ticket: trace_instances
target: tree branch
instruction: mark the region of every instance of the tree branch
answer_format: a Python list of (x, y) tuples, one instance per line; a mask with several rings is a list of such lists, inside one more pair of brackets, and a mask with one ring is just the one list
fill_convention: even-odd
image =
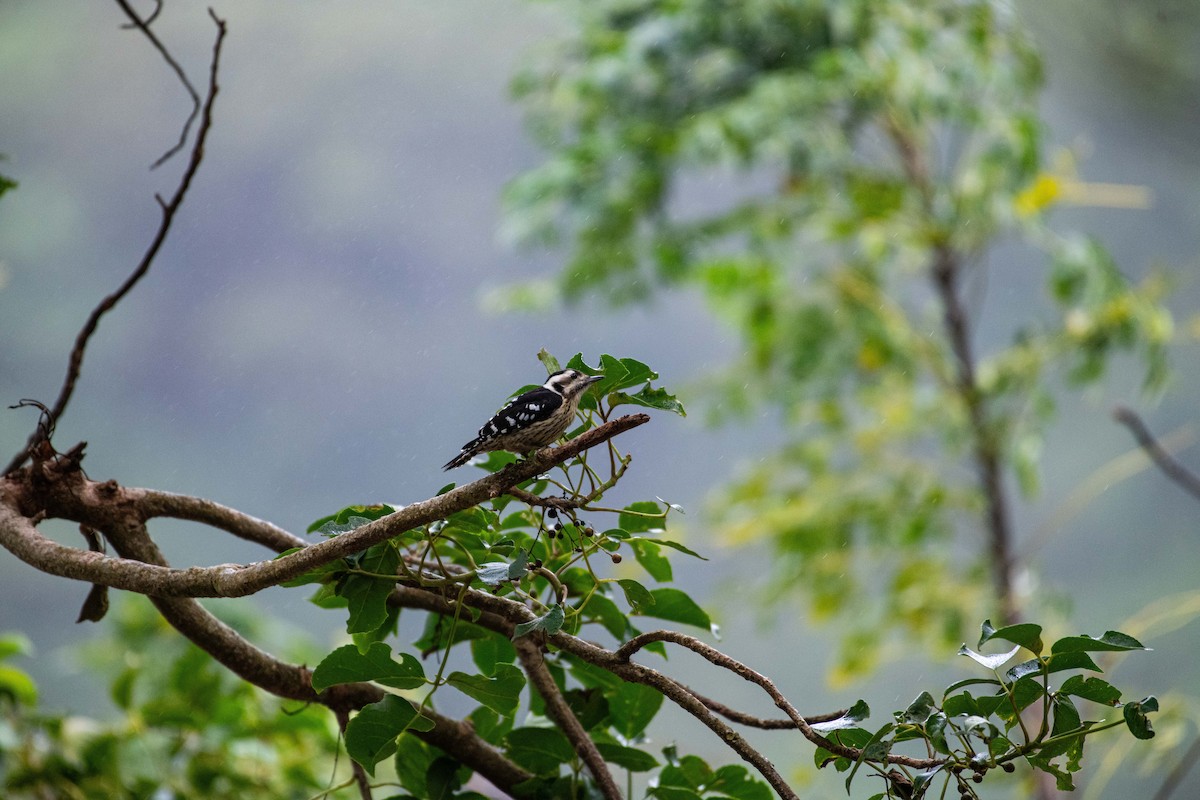
[[(347, 713), (383, 699), (384, 692), (373, 684), (361, 683), (338, 684), (319, 694), (311, 686), (311, 671), (305, 667), (289, 664), (260, 649), (214, 616), (193, 599), (173, 597), (150, 597), (152, 602), (170, 625), (232, 672), (253, 685), (282, 698), (325, 705), (336, 713)], [(515, 787), (534, 776), (510, 761), (479, 737), (470, 726), (426, 708), (421, 713), (434, 722), (433, 730), (414, 732), (418, 737), (450, 753), (506, 792), (517, 793)], [(106, 529), (106, 536), (123, 556), (163, 566), (168, 564), (142, 524)]]
[(162, 0), (156, 0), (156, 7), (149, 17), (143, 19), (136, 14), (126, 0), (115, 0), (130, 20), (129, 27), (139, 30), (150, 42), (179, 79), (192, 101), (193, 107), (182, 128), (178, 142), (170, 148), (152, 164), (151, 169), (155, 169), (181, 150), (185, 145), (192, 125), (201, 111), (201, 98), (183, 69), (149, 27), (162, 10)]
[(1166, 476), (1175, 482), (1195, 498), (1200, 499), (1200, 476), (1185, 467), (1170, 454), (1160, 443), (1137, 414), (1129, 407), (1119, 406), (1113, 410), (1113, 417), (1128, 429), (1139, 445)]
[[(43, 488), (33, 486), (30, 477), (35, 471), (7, 476), (0, 484), (0, 544), (28, 564), (48, 573), (155, 596), (238, 597), (256, 593), (415, 528), (419, 528), (505, 493), (509, 488), (530, 479), (623, 432), (648, 422), (649, 415), (632, 413), (585, 432), (560, 447), (546, 449), (490, 475), (436, 497), (409, 505), (390, 515), (339, 536), (308, 546), (280, 558), (246, 565), (232, 564), (180, 569), (120, 559), (61, 545), (40, 535), (21, 509), (34, 509), (106, 530), (128, 519), (145, 520), (145, 512), (138, 502), (147, 502), (156, 515), (163, 515), (164, 507), (171, 507), (170, 495), (123, 489), (112, 482), (94, 483), (76, 472)], [(229, 515), (194, 501), (180, 505), (178, 515), (203, 513), (224, 519), (239, 530), (282, 543), (291, 543), (291, 535), (279, 530), (273, 532), (249, 522), (255, 518)]]
[(534, 689), (542, 696), (548, 717), (556, 723), (588, 767), (601, 793), (606, 800), (622, 800), (621, 792), (598, 749), (563, 697), (545, 663), (540, 643), (530, 636), (524, 636), (514, 640), (514, 647)]
[[(226, 33), (225, 21), (217, 17), (210, 9), (209, 13), (217, 28), (217, 34), (212, 51), (207, 95), (201, 109), (200, 123), (188, 164), (169, 202), (160, 200), (161, 218), (157, 231), (136, 268), (114, 292), (103, 299), (93, 310), (77, 335), (69, 359), (68, 369), (58, 396), (49, 413), (55, 423), (63, 414), (72, 396), (81, 371), (86, 348), (102, 317), (127, 295), (149, 270), (167, 236), (176, 213), (182, 204), (204, 157), (206, 140), (211, 127), (213, 105), (219, 89), (218, 74), (221, 51)], [(29, 449), (38, 439), (36, 432), (29, 439), (25, 448), (13, 458), (4, 470), (5, 475), (20, 468), (29, 457)], [(178, 73), (182, 71), (144, 24), (138, 26)], [(141, 22), (123, 0), (116, 0), (135, 22)]]
[[(1014, 591), (1015, 558), (1007, 495), (1004, 485), (999, 443), (989, 421), (986, 400), (979, 387), (967, 312), (960, 295), (959, 283), (963, 269), (962, 254), (944, 238), (938, 238), (931, 243), (932, 257), (930, 276), (942, 307), (943, 327), (954, 357), (953, 388), (965, 408), (980, 491), (986, 507), (985, 516), (993, 583), (999, 605), (998, 616), (1006, 624), (1018, 622), (1019, 612)], [(912, 134), (904, 129), (897, 119), (890, 118), (885, 121), (885, 128), (897, 151), (903, 171), (919, 193), (926, 213), (934, 224), (934, 188), (925, 154)]]

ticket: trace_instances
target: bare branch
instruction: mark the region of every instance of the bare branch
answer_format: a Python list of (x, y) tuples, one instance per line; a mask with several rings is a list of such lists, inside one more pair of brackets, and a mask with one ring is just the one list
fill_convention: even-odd
[(277, 553), (298, 547), (308, 546), (310, 542), (271, 523), (206, 499), (146, 489), (125, 489), (127, 498), (135, 504), (144, 520), (162, 517), (186, 520), (202, 523), (258, 544)]
[(570, 742), (591, 772), (602, 795), (608, 800), (622, 800), (621, 792), (598, 749), (563, 697), (545, 663), (540, 643), (530, 636), (523, 636), (514, 641), (514, 646), (534, 689), (543, 697), (547, 716), (554, 721)]
[[(769, 719), (757, 717), (728, 706), (704, 695), (683, 684), (683, 688), (694, 696), (710, 710), (738, 724), (765, 730), (793, 730), (797, 729), (795, 722), (790, 719)], [(841, 717), (847, 713), (847, 709), (840, 709), (835, 711), (812, 715), (804, 715), (804, 719), (810, 724), (825, 722)]]
[[(155, 0), (156, 7), (149, 17), (141, 19), (125, 0), (115, 0), (131, 22), (125, 27), (136, 28), (146, 37), (174, 72), (192, 100), (193, 107), (183, 126), (177, 143), (170, 148), (152, 164), (151, 169), (156, 169), (185, 147), (191, 127), (201, 112), (201, 98), (183, 69), (149, 27), (162, 10), (162, 0)], [(223, 22), (218, 21), (218, 25), (223, 27)]]
[[(614, 658), (626, 664), (633, 654), (652, 642), (671, 642), (691, 650), (715, 665), (727, 669), (740, 677), (761, 687), (773, 701), (788, 717), (805, 738), (837, 755), (856, 760), (863, 754), (860, 750), (835, 743), (814, 731), (806, 720), (767, 677), (694, 637), (674, 631), (658, 630), (641, 634), (626, 642), (613, 653)], [(922, 769), (932, 768), (944, 762), (938, 759), (918, 759), (888, 754), (886, 762)]]
[(1113, 410), (1113, 417), (1120, 423), (1127, 427), (1139, 445), (1166, 476), (1174, 481), (1194, 497), (1200, 500), (1200, 476), (1185, 467), (1166, 450), (1134, 411), (1126, 406), (1119, 406)]
[[(199, 127), (188, 164), (170, 200), (162, 204), (159, 227), (136, 268), (114, 292), (103, 299), (92, 311), (77, 336), (69, 358), (67, 373), (57, 399), (51, 408), (50, 415), (54, 421), (60, 419), (72, 396), (81, 371), (86, 348), (102, 317), (127, 295), (149, 270), (167, 236), (174, 218), (183, 201), (203, 159), (207, 137), (211, 127), (213, 105), (219, 89), (217, 81), (221, 51), (226, 33), (226, 23), (209, 10), (217, 29), (217, 35), (213, 46), (207, 95), (201, 109)], [(11, 473), (22, 466), (29, 456), (28, 449), (37, 440), (34, 433), (24, 449), (14, 457), (4, 470), (4, 474)], [(164, 52), (161, 45), (144, 24), (140, 27), (160, 51)], [(132, 18), (139, 21), (124, 0), (116, 0)], [(178, 65), (167, 56), (174, 69), (179, 70)]]
[[(148, 496), (145, 490), (123, 490), (113, 482), (95, 483), (76, 475), (75, 480), (61, 480), (40, 492), (21, 483), (20, 476), (8, 476), (0, 485), (0, 544), (31, 565), (47, 573), (162, 597), (237, 597), (252, 594), (379, 543), (504, 494), (511, 487), (536, 476), (625, 431), (650, 421), (647, 414), (634, 414), (618, 418), (586, 432), (559, 447), (544, 449), (528, 459), (511, 464), (501, 471), (438, 496), (408, 506), (384, 518), (277, 559), (245, 565), (231, 564), (180, 569), (109, 557), (61, 545), (42, 536), (19, 509), (33, 504), (53, 514), (104, 530), (130, 519), (144, 520), (136, 504)], [(152, 508), (161, 511), (167, 496), (153, 494)], [(275, 536), (283, 543), (291, 538)], [(206, 513), (220, 515), (214, 508)]]

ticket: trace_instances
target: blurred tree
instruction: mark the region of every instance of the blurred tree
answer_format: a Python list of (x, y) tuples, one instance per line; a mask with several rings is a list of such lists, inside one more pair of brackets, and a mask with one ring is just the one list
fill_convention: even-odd
[[(650, 773), (647, 794), (659, 800), (796, 798), (786, 778), (732, 724), (804, 737), (820, 766), (880, 779), (886, 796), (912, 798), (935, 792), (974, 799), (984, 778), (1028, 767), (1070, 788), (1088, 737), (1116, 727), (1148, 740), (1156, 698), (1130, 701), (1102, 678), (1093, 656), (1145, 649), (1135, 638), (1116, 631), (1044, 642), (1040, 625), (983, 623), (978, 648), (1012, 647), (994, 654), (961, 647), (976, 675), (915, 699), (876, 728), (864, 703), (821, 715), (802, 715), (768, 678), (693, 635), (634, 627), (648, 619), (712, 630), (706, 611), (671, 583), (674, 558), (699, 555), (666, 536), (672, 507), (660, 501), (607, 504), (631, 459), (612, 438), (650, 420), (642, 413), (616, 416), (619, 405), (684, 413), (647, 364), (604, 354), (595, 368), (576, 355), (567, 366), (597, 376), (566, 444), (528, 454), (489, 453), (484, 477), (398, 509), (381, 504), (348, 506), (310, 525), (315, 542), (211, 500), (93, 480), (84, 471), (85, 442), (59, 451), (54, 438), (98, 326), (151, 268), (206, 154), (226, 25), (218, 15), (207, 84), (199, 93), (152, 28), (161, 6), (144, 17), (118, 0), (131, 25), (155, 48), (195, 100), (178, 142), (157, 163), (187, 159), (142, 257), (124, 282), (95, 306), (78, 333), (58, 400), (19, 402), (40, 412), (27, 446), (13, 456), (0, 481), (0, 546), (34, 570), (93, 584), (79, 620), (104, 620), (110, 587), (148, 598), (119, 606), (112, 638), (90, 653), (89, 665), (111, 676), (111, 698), (127, 717), (113, 724), (38, 712), (36, 682), (8, 660), (29, 649), (23, 636), (0, 636), (0, 782), (7, 797), (325, 797), (337, 795), (480, 799), (478, 775), (513, 797), (616, 799), (633, 794), (634, 773)], [(597, 249), (566, 284), (572, 293), (603, 286), (620, 298), (645, 294), (654, 281), (697, 281), (747, 334), (752, 354), (742, 370), (761, 378), (762, 392), (726, 391), (745, 406), (766, 399), (822, 429), (728, 495), (729, 513), (770, 528), (831, 611), (864, 606), (853, 581), (812, 567), (807, 538), (821, 533), (850, 570), (850, 545), (860, 537), (895, 556), (929, 611), (957, 620), (961, 598), (923, 595), (951, 511), (984, 509), (1000, 615), (1017, 617), (1002, 470), (1023, 463), (1008, 437), (1028, 435), (1019, 406), (1039, 397), (1040, 370), (1060, 352), (1075, 354), (1077, 379), (1094, 379), (1114, 346), (1146, 346), (1151, 383), (1159, 380), (1167, 319), (1145, 296), (1129, 290), (1096, 248), (1049, 245), (1056, 254), (1055, 297), (1078, 317), (1060, 330), (1033, 331), (995, 363), (975, 361), (959, 284), (972, 256), (1023, 212), (1035, 217), (1059, 189), (1025, 163), (1031, 134), (994, 132), (962, 147), (984, 163), (972, 180), (931, 169), (933, 137), (917, 111), (971, 128), (964, 86), (993, 90), (990, 79), (956, 78), (926, 94), (927, 75), (901, 55), (918, 46), (947, 54), (1011, 54), (1015, 88), (1031, 80), (1029, 61), (985, 7), (737, 5), (708, 4), (609, 8), (582, 65), (641, 36), (636, 63), (600, 71), (630, 104), (609, 150), (598, 150), (592, 165), (614, 176), (572, 179), (617, 199), (599, 206)], [(669, 215), (668, 173), (685, 152), (703, 165), (730, 158), (766, 181), (759, 112), (807, 102), (841, 118), (823, 135), (850, 137), (827, 153), (797, 130), (775, 143), (787, 164), (777, 193), (687, 223)], [(315, 606), (344, 612), (348, 643), (329, 652), (275, 656), (255, 643), (264, 635), (249, 613), (217, 615), (198, 598), (243, 598), (267, 587), (311, 587)], [(670, 643), (762, 689), (785, 717), (764, 720), (699, 694), (647, 662)], [(150, 534), (162, 517), (187, 520), (258, 544), (273, 556), (253, 563), (173, 568)], [(668, 699), (746, 763), (713, 766), (670, 745), (655, 752), (643, 733)], [(961, 453), (975, 461), (980, 483), (965, 486), (946, 478), (921, 449)], [(750, 117), (733, 114), (700, 142), (677, 136), (676, 127), (740, 100)], [(52, 518), (77, 523), (88, 549), (48, 539), (39, 525)], [(802, 242), (821, 255), (798, 276), (783, 268)], [(756, 100), (761, 75), (787, 77), (822, 76), (822, 80), (779, 85)], [(927, 342), (916, 325), (930, 313), (942, 321), (942, 338)], [(929, 274), (933, 313), (907, 277)], [(913, 105), (890, 110), (883, 98), (901, 84)], [(1120, 713), (1085, 720), (1077, 706), (1084, 701)], [(875, 135), (895, 150), (895, 170), (869, 141)], [(811, 507), (812, 487), (825, 481), (828, 507)], [(424, 623), (402, 638), (401, 613)], [(890, 602), (906, 587), (896, 572)], [(561, 366), (542, 352), (548, 372)]]
[[(979, 0), (749, 0), (609, 0), (577, 4), (574, 35), (515, 80), (537, 135), (549, 150), (546, 163), (511, 184), (509, 233), (522, 243), (564, 244), (572, 255), (553, 289), (572, 300), (593, 292), (619, 303), (642, 300), (665, 288), (699, 288), (715, 315), (741, 335), (745, 355), (727, 369), (708, 399), (720, 417), (767, 407), (777, 410), (787, 439), (718, 494), (715, 513), (731, 541), (767, 541), (776, 553), (773, 594), (804, 596), (818, 617), (838, 620), (842, 644), (837, 674), (845, 679), (871, 670), (885, 631), (903, 628), (940, 646), (963, 640), (966, 623), (986, 612), (1011, 623), (1023, 616), (1011, 519), (1014, 484), (1024, 498), (1037, 492), (1042, 426), (1053, 411), (1054, 371), (1065, 369), (1073, 386), (1098, 380), (1114, 352), (1131, 349), (1144, 358), (1146, 387), (1161, 386), (1172, 325), (1159, 278), (1132, 286), (1096, 241), (1048, 229), (1044, 213), (1080, 187), (1044, 168), (1036, 103), (1041, 81), (1039, 61), (1006, 4)], [(1014, 239), (1044, 252), (1045, 296), (1030, 297), (1023, 318), (1010, 320), (1010, 345), (981, 355), (973, 331), (978, 315), (970, 294), (982, 291), (995, 243)], [(714, 178), (732, 187), (721, 205), (692, 202), (692, 188)]]

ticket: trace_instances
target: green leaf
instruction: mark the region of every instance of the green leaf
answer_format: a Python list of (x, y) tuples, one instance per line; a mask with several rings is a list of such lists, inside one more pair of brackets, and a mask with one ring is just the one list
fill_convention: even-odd
[(1147, 650), (1137, 639), (1126, 634), (1114, 631), (1108, 631), (1101, 637), (1097, 638), (1085, 635), (1066, 637), (1055, 642), (1051, 649), (1052, 654), (1079, 652)]
[(642, 514), (661, 515), (663, 511), (656, 502), (649, 501), (637, 501), (626, 506), (624, 511), (633, 513), (622, 512), (619, 516), (618, 521), (619, 528), (629, 533), (640, 533), (663, 528), (663, 520), (660, 516), (647, 517)]
[(617, 359), (605, 353), (600, 360), (600, 369), (605, 378), (598, 383), (595, 391), (598, 396), (605, 396), (619, 388), (630, 385), (627, 381), (628, 372), (624, 365)]
[(722, 795), (737, 800), (772, 800), (775, 796), (767, 784), (754, 778), (746, 767), (734, 764), (730, 764), (718, 768), (706, 787), (709, 792), (718, 792)]
[(613, 728), (629, 742), (644, 732), (645, 728), (658, 712), (663, 702), (663, 695), (653, 688), (640, 684), (622, 682), (614, 692), (606, 692)]
[[(426, 618), (424, 629), (420, 638), (412, 643), (414, 649), (419, 652), (430, 652), (443, 649), (456, 643), (492, 636), (492, 632), (477, 625), (460, 620), (456, 623), (452, 618), (430, 613)], [(470, 613), (471, 609), (463, 609), (464, 614)]]
[(702, 800), (701, 795), (689, 788), (674, 786), (668, 786), (660, 785), (650, 790), (648, 796), (661, 800)]
[(1073, 675), (1063, 683), (1060, 693), (1081, 697), (1088, 700), (1110, 706), (1118, 706), (1122, 692), (1105, 681), (1095, 676), (1085, 678), (1079, 675)]
[(583, 614), (586, 619), (598, 621), (613, 637), (619, 640), (625, 637), (628, 626), (628, 620), (613, 601), (599, 592), (595, 592), (588, 597), (583, 607)]
[(812, 729), (824, 735), (834, 731), (856, 727), (871, 714), (868, 704), (860, 699), (841, 716), (833, 720), (810, 724)]
[(467, 717), (477, 734), (483, 739), (493, 745), (499, 745), (501, 741), (513, 727), (513, 717), (502, 716), (486, 706), (481, 705), (475, 708)]
[(1021, 647), (1015, 646), (1006, 653), (987, 655), (975, 652), (963, 644), (959, 649), (958, 654), (968, 657), (990, 670), (995, 670), (1011, 659), (1018, 651)]
[(617, 392), (609, 395), (611, 407), (628, 404), (659, 410), (665, 410), (686, 417), (686, 410), (677, 397), (669, 393), (664, 389), (647, 386), (633, 395), (622, 392)]
[(923, 725), (934, 710), (935, 700), (928, 691), (921, 693), (900, 716), (900, 721), (908, 724)]
[(1071, 669), (1086, 669), (1097, 672), (1103, 672), (1090, 656), (1085, 651), (1071, 651), (1033, 659), (1017, 664), (1007, 670), (1004, 676), (1010, 681), (1015, 681), (1027, 676), (1040, 673), (1044, 668), (1048, 674)]
[(558, 372), (562, 369), (558, 360), (544, 348), (538, 351), (537, 356), (538, 360), (542, 362), (546, 369), (548, 376)]
[(440, 755), (429, 766), (426, 773), (427, 795), (425, 800), (452, 800), (463, 796), (455, 794), (462, 785), (464, 779), (460, 773), (467, 770), (460, 762), (445, 755)]
[(1074, 731), (1081, 727), (1082, 721), (1078, 710), (1068, 696), (1060, 694), (1054, 698), (1052, 706), (1053, 712), (1052, 735), (1056, 736)]
[(647, 365), (641, 362), (631, 358), (621, 358), (620, 362), (627, 374), (625, 380), (627, 386), (635, 386), (650, 381), (658, 379), (659, 375)]
[(409, 653), (402, 653), (400, 662), (393, 660), (391, 648), (385, 643), (375, 642), (362, 654), (355, 645), (344, 645), (325, 657), (312, 673), (312, 683), (315, 691), (320, 692), (333, 685), (362, 681), (373, 681), (398, 689), (410, 689), (424, 685), (426, 679), (420, 662)]
[(395, 512), (394, 508), (385, 504), (375, 504), (371, 505), (353, 505), (342, 509), (334, 514), (315, 520), (307, 529), (307, 533), (321, 532), (327, 535), (332, 535), (349, 531), (368, 523), (389, 515)]
[(1157, 712), (1159, 708), (1157, 699), (1153, 696), (1149, 696), (1140, 701), (1131, 702), (1126, 704), (1123, 709), (1124, 720), (1134, 737), (1143, 740), (1152, 738), (1156, 735), (1146, 714)]
[(661, 786), (688, 788), (700, 790), (711, 782), (715, 776), (713, 771), (705, 761), (699, 757), (694, 755), (677, 756), (674, 752), (664, 748), (664, 755), (668, 757), (669, 764), (660, 771), (658, 781)]
[(452, 672), (446, 682), (476, 700), (504, 716), (514, 716), (519, 704), (520, 694), (525, 685), (525, 678), (520, 669), (510, 664), (497, 664), (495, 677), (490, 678), (479, 675), (471, 675), (461, 672)]
[(517, 656), (510, 641), (500, 635), (494, 634), (471, 640), (470, 644), (473, 661), (483, 674), (488, 677), (494, 677), (498, 663), (512, 664)]
[(867, 743), (862, 749), (859, 759), (855, 763), (845, 781), (845, 785), (848, 792), (858, 768), (867, 761), (874, 761), (884, 758), (890, 751), (891, 743), (888, 736), (894, 728), (894, 724), (889, 722), (873, 734)]
[(419, 716), (417, 711), (409, 701), (393, 695), (388, 695), (380, 701), (360, 709), (347, 725), (345, 735), (347, 753), (373, 775), (375, 766), (379, 761), (392, 755), (397, 749), (396, 738), (406, 730), (432, 730), (433, 722)]
[(481, 582), (491, 586), (496, 586), (505, 582), (522, 578), (527, 573), (528, 555), (525, 550), (519, 550), (512, 562), (490, 562), (480, 565), (476, 571), (476, 575)]
[(617, 582), (621, 587), (624, 592), (627, 602), (635, 612), (639, 610), (644, 606), (652, 606), (656, 601), (654, 595), (639, 582), (632, 579), (619, 579)]
[(979, 714), (979, 708), (976, 699), (968, 692), (961, 692), (961, 693), (945, 698), (942, 705), (944, 713), (949, 717), (955, 717), (960, 715)]
[(36, 706), (38, 698), (38, 692), (36, 684), (30, 675), (21, 670), (9, 665), (0, 664), (0, 698), (7, 697), (27, 706)]
[(32, 653), (32, 644), (28, 637), (20, 633), (7, 633), (0, 636), (0, 661), (16, 655), (21, 655), (26, 656)]
[(658, 545), (639, 538), (633, 538), (629, 542), (637, 561), (651, 577), (660, 582), (670, 582), (673, 578), (673, 573), (669, 560), (662, 555)]
[(517, 624), (514, 628), (513, 638), (515, 639), (541, 629), (548, 634), (554, 634), (561, 629), (565, 619), (564, 609), (556, 603), (543, 615), (538, 617), (533, 620)]
[(946, 737), (945, 730), (948, 723), (948, 716), (942, 712), (935, 712), (928, 717), (925, 723), (925, 729), (930, 743), (938, 753), (949, 755), (951, 750)]
[(985, 643), (994, 639), (1000, 639), (1025, 648), (1039, 656), (1044, 646), (1041, 638), (1042, 626), (1031, 623), (1021, 623), (996, 629), (992, 627), (990, 620), (986, 620), (982, 626), (982, 633), (978, 645), (981, 649)]
[(635, 748), (609, 743), (599, 742), (595, 745), (605, 761), (616, 765), (633, 772), (644, 772), (658, 767), (659, 763), (651, 754)]
[(396, 634), (401, 608), (390, 604), (385, 604), (386, 614), (384, 621), (379, 627), (371, 631), (362, 632), (351, 634), (351, 640), (360, 652), (365, 652), (373, 642), (381, 642)]
[[(351, 634), (375, 631), (387, 622), (389, 616), (386, 601), (391, 592), (395, 588), (396, 580), (363, 575), (351, 574), (338, 586), (337, 594), (347, 599), (349, 612), (346, 631)], [(368, 549), (358, 560), (358, 567), (370, 573), (393, 575), (397, 572), (400, 557), (397, 549), (387, 541)]]
[(636, 537), (630, 542), (650, 542), (659, 545), (671, 548), (678, 551), (699, 559), (707, 561), (710, 560), (678, 542), (658, 538), (644, 537)]
[(557, 772), (560, 765), (571, 762), (575, 756), (574, 750), (562, 732), (555, 728), (522, 727), (513, 730), (505, 737), (508, 755), (518, 764), (535, 773), (543, 775)]
[(687, 624), (706, 629), (716, 633), (716, 629), (707, 613), (684, 592), (673, 588), (658, 588), (650, 591), (654, 601), (651, 605), (641, 604), (635, 609), (635, 613), (656, 618)]
[(397, 741), (397, 750), (393, 761), (400, 784), (416, 797), (427, 797), (429, 793), (426, 776), (430, 766), (437, 757), (434, 749), (415, 736), (411, 735), (401, 735)]

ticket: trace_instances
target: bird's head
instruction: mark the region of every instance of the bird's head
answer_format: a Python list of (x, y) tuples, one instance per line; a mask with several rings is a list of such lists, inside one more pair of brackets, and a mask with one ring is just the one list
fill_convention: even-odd
[(602, 379), (602, 376), (590, 376), (573, 369), (565, 369), (550, 375), (545, 384), (545, 388), (558, 394), (568, 401), (582, 395), (585, 390), (594, 383)]

